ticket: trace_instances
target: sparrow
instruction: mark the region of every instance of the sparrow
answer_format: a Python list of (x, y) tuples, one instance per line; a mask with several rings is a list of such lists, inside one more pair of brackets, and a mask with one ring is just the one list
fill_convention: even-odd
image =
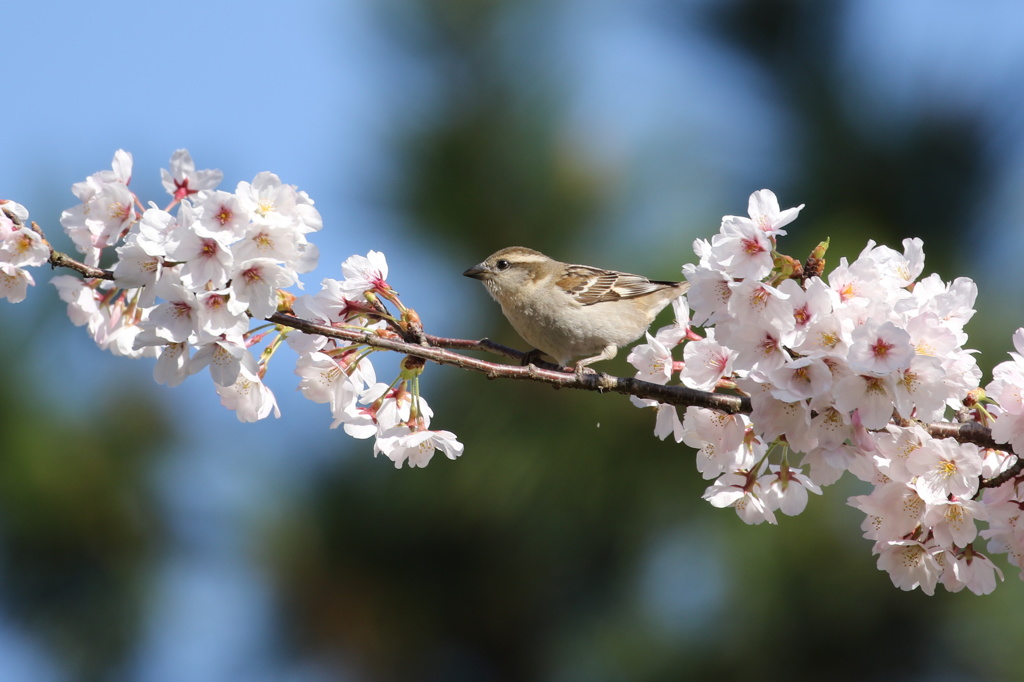
[[(575, 372), (580, 375), (592, 363), (613, 358), (620, 348), (633, 342), (645, 332), (659, 312), (689, 289), (689, 282), (654, 281), (642, 276), (584, 265), (562, 263), (529, 248), (514, 246), (500, 250), (464, 272), (464, 276), (480, 280), (499, 305), (510, 324), (525, 341), (567, 368), (575, 358)], [(524, 360), (524, 364), (537, 354), (532, 350)]]

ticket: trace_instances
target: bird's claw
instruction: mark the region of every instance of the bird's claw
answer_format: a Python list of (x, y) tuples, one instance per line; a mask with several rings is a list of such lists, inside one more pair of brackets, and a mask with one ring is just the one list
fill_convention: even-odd
[(592, 375), (597, 373), (597, 370), (585, 365), (581, 365), (577, 364), (574, 369), (573, 372), (578, 379), (582, 379), (585, 375)]
[(521, 359), (521, 366), (536, 365), (540, 360), (543, 352), (538, 349), (532, 349), (524, 354)]

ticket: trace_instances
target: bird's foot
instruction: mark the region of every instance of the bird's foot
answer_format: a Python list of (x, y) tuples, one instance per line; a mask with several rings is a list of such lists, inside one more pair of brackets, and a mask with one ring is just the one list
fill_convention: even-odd
[(537, 365), (537, 363), (541, 361), (541, 357), (545, 354), (538, 349), (532, 349), (524, 354), (521, 360), (521, 366), (533, 365)]

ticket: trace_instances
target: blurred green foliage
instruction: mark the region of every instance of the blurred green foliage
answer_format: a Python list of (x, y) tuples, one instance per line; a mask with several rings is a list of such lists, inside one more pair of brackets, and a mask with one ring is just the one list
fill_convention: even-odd
[[(29, 627), (80, 681), (109, 679), (110, 672), (120, 666), (136, 645), (145, 617), (145, 596), (154, 559), (166, 535), (151, 484), (150, 474), (163, 447), (174, 440), (150, 390), (129, 380), (112, 380), (65, 388), (79, 395), (74, 411), (56, 404), (45, 392), (62, 389), (42, 386), (29, 373), (30, 363), (0, 362), (0, 384), (19, 389), (0, 391), (0, 580), (5, 615)], [(0, 351), (7, 358), (23, 358), (33, 339), (46, 333), (37, 319), (9, 328), (0, 343)], [(101, 361), (107, 360), (98, 349), (91, 349)]]

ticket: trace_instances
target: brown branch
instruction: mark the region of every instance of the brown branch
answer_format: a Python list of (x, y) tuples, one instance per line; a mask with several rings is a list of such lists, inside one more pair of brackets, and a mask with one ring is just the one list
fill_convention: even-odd
[[(436, 363), (482, 373), (490, 379), (500, 378), (537, 381), (554, 387), (625, 394), (676, 406), (691, 405), (718, 410), (731, 414), (752, 412), (749, 398), (733, 395), (705, 392), (678, 385), (667, 386), (626, 377), (618, 377), (602, 373), (577, 375), (545, 363), (516, 366), (478, 359), (450, 350), (487, 352), (521, 362), (527, 354), (486, 339), (474, 340), (454, 339), (421, 334), (422, 343), (414, 343), (397, 337), (347, 328), (339, 328), (317, 324), (283, 313), (276, 313), (266, 319), (271, 322), (304, 332), (406, 354)], [(991, 437), (991, 430), (975, 422), (926, 424), (925, 428), (934, 438), (948, 438), (1014, 454), (1008, 445), (996, 443)], [(49, 261), (53, 268), (64, 267), (78, 272), (86, 277), (113, 280), (112, 271), (89, 266), (53, 249), (35, 222), (30, 227), (39, 234), (51, 249)], [(1024, 468), (1024, 459), (1018, 458), (1017, 462), (1003, 473), (981, 482), (980, 488), (996, 487), (1020, 476)], [(17, 222), (16, 218), (4, 211)]]
[[(32, 221), (29, 227), (37, 234), (50, 250), (50, 256), (48, 260), (52, 269), (63, 267), (73, 270), (89, 278), (111, 280), (115, 278), (111, 271), (89, 266), (76, 260), (65, 254), (54, 249), (37, 223)], [(5, 214), (13, 220), (20, 228), (25, 226), (11, 212), (5, 211)]]
[[(983, 480), (980, 484), (980, 488), (997, 488), (1009, 481), (1018, 477), (1024, 469), (1024, 460), (1018, 457), (1015, 463), (1005, 471), (1000, 474), (989, 479)], [(1013, 454), (1011, 450), (1007, 447), (999, 447), (1000, 450)]]
[(751, 411), (749, 399), (736, 396), (703, 392), (681, 386), (667, 386), (625, 377), (617, 377), (601, 373), (578, 375), (574, 373), (534, 365), (516, 366), (491, 362), (453, 352), (444, 346), (485, 351), (498, 346), (507, 357), (521, 357), (525, 354), (498, 345), (488, 340), (472, 341), (427, 337), (428, 342), (440, 341), (438, 345), (424, 346), (369, 332), (320, 325), (281, 313), (276, 313), (267, 320), (307, 333), (316, 334), (386, 350), (404, 353), (443, 365), (448, 365), (485, 374), (489, 378), (531, 380), (561, 388), (620, 393), (645, 398), (672, 405), (694, 405), (734, 413)]
[(969, 442), (984, 448), (1007, 451), (1008, 446), (996, 443), (991, 437), (991, 430), (976, 422), (965, 422), (960, 424), (940, 422), (925, 425), (926, 430), (933, 438), (952, 438), (960, 442)]
[(89, 278), (98, 279), (113, 280), (114, 278), (112, 271), (102, 269), (90, 266), (75, 260), (63, 253), (55, 250), (51, 248), (51, 254), (48, 262), (50, 263), (52, 268), (63, 267), (76, 271)]
[(426, 334), (425, 339), (432, 346), (440, 348), (483, 351), (522, 362), (527, 353), (497, 343), (489, 339), (472, 340), (454, 339)]

